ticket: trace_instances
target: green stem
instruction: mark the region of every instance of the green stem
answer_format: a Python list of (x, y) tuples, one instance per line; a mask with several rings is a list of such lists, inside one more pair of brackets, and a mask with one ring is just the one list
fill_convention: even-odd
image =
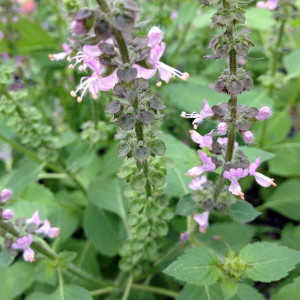
[(97, 130), (98, 128), (99, 117), (98, 116), (98, 104), (97, 99), (93, 99), (92, 102), (93, 119), (94, 121), (94, 129)]
[(131, 288), (132, 288), (133, 282), (133, 277), (131, 273), (128, 278), (127, 283), (125, 288), (124, 293), (122, 297), (122, 300), (127, 300), (129, 296)]
[(93, 296), (98, 296), (113, 292), (114, 290), (115, 292), (116, 288), (115, 286), (109, 286), (101, 289), (95, 290), (90, 292), (90, 296), (95, 297)]
[[(88, 282), (104, 286), (109, 284), (109, 282), (103, 282), (102, 280), (98, 279), (93, 276), (89, 274), (72, 264), (70, 264), (67, 269), (67, 271)], [(46, 257), (51, 260), (57, 260), (58, 256), (55, 252), (47, 248), (40, 243), (35, 241), (33, 241), (31, 245), (31, 248), (37, 252), (38, 252)], [(20, 233), (13, 227), (9, 225), (9, 224), (2, 221), (0, 221), (0, 227), (15, 237), (18, 238), (20, 237)]]

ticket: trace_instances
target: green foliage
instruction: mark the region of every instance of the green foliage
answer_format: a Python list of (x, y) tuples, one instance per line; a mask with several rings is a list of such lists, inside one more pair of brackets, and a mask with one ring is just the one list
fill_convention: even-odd
[(260, 215), (260, 213), (256, 211), (250, 203), (244, 201), (238, 200), (236, 203), (231, 205), (229, 215), (235, 220), (239, 222), (249, 222), (253, 220), (258, 216)]

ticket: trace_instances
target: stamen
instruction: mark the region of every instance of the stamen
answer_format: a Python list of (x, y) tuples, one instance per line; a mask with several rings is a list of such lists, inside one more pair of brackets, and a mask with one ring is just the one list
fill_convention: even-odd
[(244, 195), (244, 193), (242, 192), (238, 194), (241, 198), (243, 200), (245, 200)]
[(191, 135), (195, 134), (195, 131), (193, 130), (189, 130), (189, 131)]
[(76, 92), (72, 90), (70, 93), (71, 96), (75, 98), (76, 96), (77, 98), (77, 96)]
[(157, 87), (161, 87), (162, 86), (162, 82), (160, 81), (159, 80), (156, 84)]
[(275, 187), (278, 185), (275, 183), (273, 177), (271, 180), (271, 185)]
[(71, 62), (72, 60), (70, 56), (68, 56), (67, 59), (68, 62)]
[(183, 111), (180, 116), (183, 118), (187, 117), (186, 116), (186, 112)]
[(74, 68), (74, 65), (72, 64), (71, 64), (67, 67), (71, 70), (75, 69)]
[(82, 98), (81, 97), (77, 97), (77, 102), (80, 103), (82, 102)]

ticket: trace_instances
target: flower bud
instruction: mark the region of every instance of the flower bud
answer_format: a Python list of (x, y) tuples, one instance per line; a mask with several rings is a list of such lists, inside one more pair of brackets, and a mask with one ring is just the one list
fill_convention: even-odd
[(272, 112), (271, 111), (270, 107), (265, 106), (261, 108), (260, 108), (256, 116), (256, 118), (257, 120), (262, 121), (270, 117)]
[(246, 141), (244, 142), (248, 144), (253, 142), (253, 134), (249, 131), (245, 131), (244, 133), (243, 131), (242, 137), (243, 135), (243, 140)]
[(1, 195), (1, 202), (4, 203), (8, 201), (9, 200), (10, 200), (12, 194), (11, 190), (5, 188), (5, 189), (2, 190)]
[(85, 28), (84, 23), (82, 20), (78, 20), (77, 22), (76, 20), (72, 22), (71, 27), (73, 32), (78, 35), (82, 35), (86, 33), (87, 33), (87, 29)]
[(2, 218), (7, 220), (11, 220), (14, 216), (14, 214), (12, 210), (10, 209), (5, 209), (2, 213)]
[(227, 123), (223, 122), (220, 122), (218, 125), (218, 131), (220, 135), (225, 135), (227, 132)]

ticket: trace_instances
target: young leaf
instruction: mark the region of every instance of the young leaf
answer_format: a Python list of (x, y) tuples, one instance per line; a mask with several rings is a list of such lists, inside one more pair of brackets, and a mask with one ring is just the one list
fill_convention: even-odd
[(244, 247), (240, 252), (239, 257), (241, 261), (249, 266), (245, 274), (250, 278), (256, 281), (269, 282), (273, 281), (278, 280), (288, 275), (288, 272), (295, 268), (296, 264), (300, 261), (300, 251), (290, 249), (284, 246), (281, 246), (277, 244), (265, 242), (257, 242), (259, 243), (250, 244)]
[(237, 202), (232, 205), (231, 205), (229, 214), (232, 218), (234, 220), (240, 222), (249, 222), (255, 219), (260, 213), (254, 209), (252, 205), (246, 201), (238, 200)]
[(214, 252), (210, 249), (205, 247), (194, 247), (187, 250), (186, 253), (178, 257), (176, 261), (175, 261), (164, 270), (165, 273), (189, 284), (203, 285), (207, 285), (212, 284), (217, 281), (220, 275), (217, 267), (219, 262), (218, 263), (218, 258)]

